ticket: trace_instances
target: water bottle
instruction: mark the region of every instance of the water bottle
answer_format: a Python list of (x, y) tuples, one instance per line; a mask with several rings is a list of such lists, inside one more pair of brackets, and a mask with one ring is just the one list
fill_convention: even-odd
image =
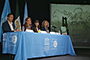
[(37, 33), (39, 29), (37, 27)]
[(59, 36), (60, 34), (60, 29), (58, 32)]
[(22, 28), (22, 31), (24, 31), (24, 25)]
[(49, 33), (49, 30), (47, 30), (47, 33)]

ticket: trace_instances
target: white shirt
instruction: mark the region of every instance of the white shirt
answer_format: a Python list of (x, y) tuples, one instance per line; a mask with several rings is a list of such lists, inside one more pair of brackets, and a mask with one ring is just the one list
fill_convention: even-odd
[(9, 25), (11, 29), (11, 31), (15, 31), (14, 30), (12, 23), (13, 25), (12, 21), (11, 24), (8, 20)]

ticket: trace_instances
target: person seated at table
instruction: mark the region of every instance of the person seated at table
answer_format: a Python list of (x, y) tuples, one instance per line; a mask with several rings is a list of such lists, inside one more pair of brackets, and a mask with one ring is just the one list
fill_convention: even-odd
[(14, 17), (12, 13), (9, 13), (7, 16), (7, 21), (2, 24), (3, 33), (8, 32), (14, 32), (15, 28), (15, 26), (13, 22), (12, 22)]
[[(13, 14), (11, 13), (10, 12), (7, 16), (7, 21), (5, 21), (2, 25), (2, 27), (3, 33), (8, 32), (12, 32), (17, 31), (19, 30), (15, 30), (15, 26), (13, 22), (12, 22), (14, 18)], [(3, 46), (3, 44), (3, 34), (1, 39), (2, 41), (1, 40), (2, 44)], [(14, 55), (9, 55), (9, 56), (14, 58)]]
[(39, 20), (35, 20), (34, 25), (34, 27), (32, 28), (34, 32), (38, 32), (39, 28), (40, 30)]
[(48, 27), (49, 29), (49, 22), (46, 20), (45, 19), (42, 23), (42, 26), (41, 30), (44, 31), (49, 31)]
[(27, 17), (25, 21), (25, 24), (23, 24), (24, 28), (24, 31), (27, 29), (31, 30), (32, 28), (32, 21), (30, 17)]

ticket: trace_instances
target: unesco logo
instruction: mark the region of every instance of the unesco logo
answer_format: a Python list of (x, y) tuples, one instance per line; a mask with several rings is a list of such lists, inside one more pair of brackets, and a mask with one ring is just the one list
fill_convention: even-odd
[(49, 38), (45, 38), (44, 41), (45, 39), (44, 43), (44, 47), (42, 47), (43, 51), (49, 51), (50, 49), (50, 47)]
[(45, 42), (44, 45), (49, 45), (49, 38), (45, 38)]
[(3, 36), (3, 40), (5, 43), (7, 36), (7, 34), (6, 33), (2, 34), (5, 36)]

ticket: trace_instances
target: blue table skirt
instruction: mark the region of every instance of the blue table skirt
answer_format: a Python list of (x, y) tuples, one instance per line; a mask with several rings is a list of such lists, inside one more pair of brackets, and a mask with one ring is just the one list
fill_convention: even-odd
[(10, 32), (8, 33), (4, 33), (3, 36), (3, 54), (7, 53), (11, 54), (15, 54), (15, 56), (14, 60), (27, 60), (27, 58), (31, 58), (42, 57), (52, 56), (59, 55), (66, 55), (64, 54), (76, 55), (74, 51), (72, 43), (69, 35), (61, 35), (47, 34), (40, 33), (26, 32)]

